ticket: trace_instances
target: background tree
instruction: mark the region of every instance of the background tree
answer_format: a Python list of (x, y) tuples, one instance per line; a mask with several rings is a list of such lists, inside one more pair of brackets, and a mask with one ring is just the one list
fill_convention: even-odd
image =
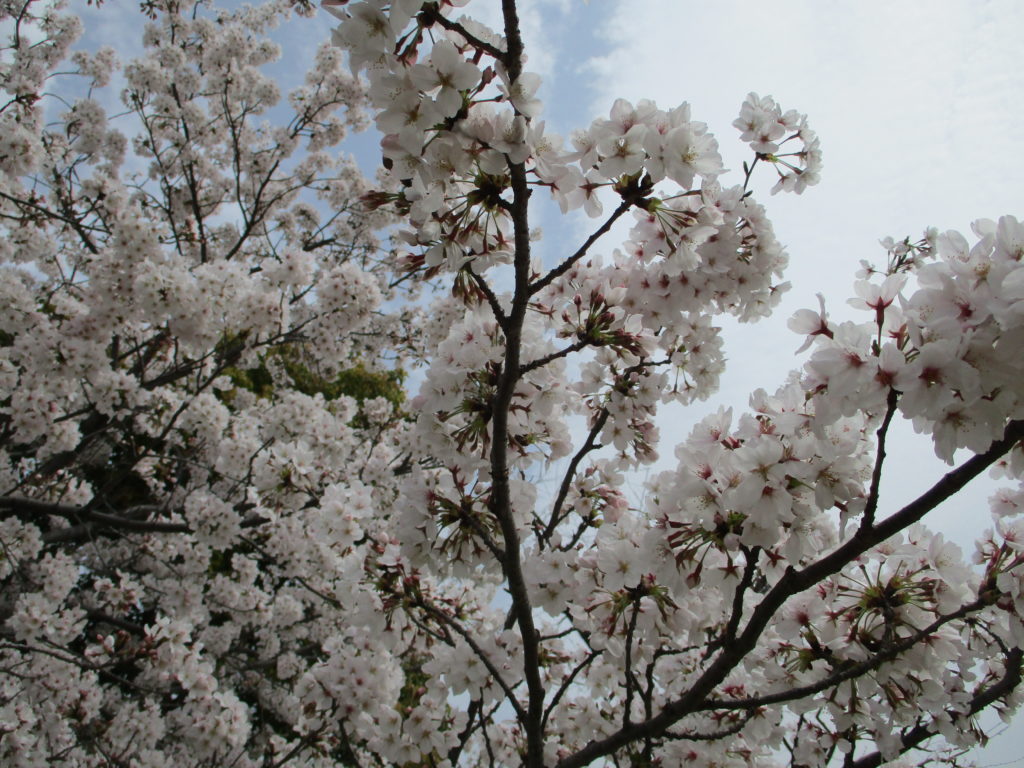
[[(413, 307), (386, 308), (396, 294), (377, 234), (391, 219), (358, 203), (369, 187), (351, 159), (326, 152), (366, 121), (364, 86), (342, 69), (342, 52), (324, 46), (304, 82), (281, 108), (279, 86), (260, 70), (281, 54), (265, 33), (289, 12), (285, 2), (230, 13), (174, 0), (142, 4), (145, 54), (121, 67), (113, 50), (68, 54), (81, 25), (57, 3), (6, 3), (0, 170), (3, 278), (0, 282), (0, 487), (2, 610), (0, 761), (7, 765), (163, 765), (229, 761), (243, 748), (274, 755), (276, 732), (293, 741), (291, 683), (315, 663), (339, 611), (334, 594), (338, 553), (365, 534), (357, 520), (395, 497), (394, 468), (408, 461), (401, 360), (411, 352)], [(110, 82), (119, 72), (122, 89), (118, 116)]]
[[(201, 8), (149, 3), (148, 57), (125, 68), (147, 177), (118, 174), (120, 140), (89, 98), (75, 103), (56, 130), (41, 130), (43, 77), (64, 56), (74, 24), (47, 6), (17, 5), (5, 79), (12, 150), (1, 151), (12, 307), (3, 319), (5, 375), (4, 616), (1, 756), (14, 764), (129, 765), (623, 765), (875, 764), (898, 759), (949, 759), (981, 737), (975, 715), (1016, 707), (1021, 671), (1022, 340), (1024, 227), (1013, 217), (976, 223), (974, 245), (955, 232), (890, 244), (887, 264), (865, 270), (855, 289), (865, 322), (834, 324), (823, 305), (791, 320), (811, 351), (803, 370), (773, 394), (755, 391), (747, 416), (719, 410), (675, 450), (680, 466), (653, 479), (642, 505), (624, 494), (626, 473), (657, 458), (659, 406), (709, 397), (724, 363), (715, 314), (757, 320), (777, 302), (786, 257), (752, 191), (764, 169), (780, 191), (801, 192), (818, 181), (820, 147), (804, 116), (751, 93), (735, 124), (753, 152), (740, 185), (724, 187), (717, 141), (685, 104), (670, 110), (622, 101), (564, 145), (539, 122), (538, 77), (526, 72), (516, 2), (503, 0), (503, 34), (451, 13), (455, 2), (326, 2), (342, 22), (333, 39), (365, 74), (389, 179), (370, 195), (349, 166), (341, 181), (318, 181), (327, 161), (317, 150), (340, 137), (335, 105), (356, 123), (362, 92), (328, 48), (291, 104), (298, 116), (282, 130), (251, 124), (277, 93), (256, 69), (273, 51), (256, 38), (286, 3), (209, 19)], [(893, 419), (910, 418), (947, 461), (959, 447), (975, 454), (906, 507), (888, 510), (878, 493)], [(973, 568), (921, 519), (990, 467), (1019, 484), (994, 498), (995, 527), (981, 536)], [(564, 213), (578, 208), (601, 221), (590, 236), (551, 265), (531, 256), (531, 213), (549, 192)], [(385, 313), (390, 288), (428, 278), (448, 287), (426, 312)], [(395, 358), (406, 352), (431, 363), (405, 420)], [(387, 224), (386, 208), (401, 216), (395, 257), (381, 263), (369, 232)], [(634, 219), (626, 246), (605, 259), (592, 252), (615, 222)], [(550, 498), (537, 495), (530, 473), (559, 459), (560, 480)], [(95, 80), (111, 55), (74, 59)], [(321, 193), (330, 213), (293, 198), (301, 189)], [(313, 154), (289, 161), (302, 135)]]

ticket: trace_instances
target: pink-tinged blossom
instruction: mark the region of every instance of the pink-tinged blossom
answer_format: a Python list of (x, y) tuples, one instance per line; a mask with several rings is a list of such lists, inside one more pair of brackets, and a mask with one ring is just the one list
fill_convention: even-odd
[(829, 324), (823, 295), (818, 292), (819, 312), (815, 313), (812, 309), (799, 309), (788, 322), (789, 329), (796, 333), (808, 336), (803, 343), (796, 351), (797, 355), (811, 346), (817, 336), (823, 336), (833, 339), (834, 333)]
[(537, 117), (540, 113), (542, 104), (540, 100), (534, 97), (541, 83), (539, 76), (529, 72), (522, 73), (515, 81), (510, 83), (504, 70), (499, 70), (501, 81), (499, 88), (519, 114), (527, 118)]
[(748, 143), (756, 152), (769, 154), (778, 151), (778, 141), (794, 126), (789, 112), (784, 120), (781, 110), (773, 98), (769, 96), (761, 97), (755, 93), (751, 92), (741, 106), (740, 115), (732, 124), (741, 132), (740, 139)]
[(444, 118), (454, 116), (462, 106), (463, 101), (462, 92), (471, 89), (479, 82), (480, 70), (473, 64), (465, 59), (452, 42), (448, 40), (442, 40), (437, 42), (431, 50), (428, 63), (414, 65), (409, 72), (409, 77), (416, 88), (432, 96), (440, 117)]
[(645, 143), (650, 158), (645, 167), (655, 182), (667, 177), (687, 190), (692, 188), (695, 176), (713, 179), (724, 171), (717, 141), (708, 131), (704, 123), (694, 122), (674, 127), (663, 136), (651, 134)]
[(993, 260), (1019, 263), (1024, 261), (1024, 223), (1013, 216), (1002, 216), (998, 221), (996, 229), (996, 240), (993, 255)]
[(849, 304), (855, 308), (871, 310), (875, 313), (875, 322), (881, 328), (885, 323), (886, 312), (894, 303), (906, 281), (906, 275), (902, 274), (888, 275), (881, 284), (868, 281), (857, 281), (854, 286), (857, 298), (849, 300)]
[(958, 400), (969, 403), (980, 394), (980, 377), (978, 372), (961, 359), (959, 354), (963, 342), (943, 339), (926, 344), (908, 365), (905, 373), (903, 395), (900, 400), (901, 411), (908, 416), (924, 415), (933, 417)]
[(604, 158), (597, 166), (598, 171), (608, 179), (612, 179), (625, 175), (637, 173), (643, 165), (645, 157), (644, 140), (648, 129), (643, 125), (633, 125), (623, 134), (610, 134), (600, 140), (597, 146), (599, 151)]

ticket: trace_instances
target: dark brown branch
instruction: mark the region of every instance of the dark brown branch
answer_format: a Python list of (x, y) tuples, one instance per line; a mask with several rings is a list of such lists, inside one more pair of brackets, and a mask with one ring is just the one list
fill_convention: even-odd
[(78, 523), (71, 527), (49, 531), (43, 534), (43, 542), (48, 543), (70, 542), (87, 540), (96, 532), (103, 529), (111, 529), (141, 533), (189, 533), (193, 530), (186, 524), (160, 520), (151, 520), (138, 515), (154, 513), (162, 508), (152, 505), (142, 505), (125, 510), (123, 514), (109, 514), (85, 508), (11, 497), (0, 497), (0, 515), (7, 513), (36, 520), (41, 515), (55, 516)]
[(90, 253), (98, 254), (99, 250), (90, 237), (83, 223), (75, 218), (59, 214), (31, 201), (21, 199), (0, 191), (0, 197), (9, 200), (17, 205), (31, 208), (52, 219), (67, 224), (73, 228), (82, 240), (83, 244)]
[(416, 605), (430, 616), (443, 625), (455, 631), (467, 644), (505, 694), (507, 699), (521, 720), (525, 719), (527, 714), (515, 695), (511, 686), (506, 682), (493, 662), (468, 631), (458, 621), (421, 599)]
[(289, 762), (301, 752), (301, 751), (309, 746), (308, 737), (300, 738), (292, 749), (284, 755), (281, 759), (270, 764), (268, 768), (281, 768)]
[(633, 203), (628, 201), (623, 201), (609, 217), (584, 243), (575, 253), (549, 272), (544, 277), (533, 283), (530, 289), (531, 295), (536, 294), (566, 272), (576, 263), (586, 255), (592, 245), (602, 236), (609, 231), (616, 220), (632, 207)]
[(425, 3), (420, 13), (420, 18), (426, 21), (437, 24), (447, 30), (455, 32), (461, 36), (471, 45), (500, 61), (505, 61), (505, 53), (493, 45), (482, 40), (468, 31), (464, 26), (447, 18), (440, 13), (437, 3)]
[(566, 357), (571, 354), (583, 349), (592, 343), (589, 339), (584, 338), (577, 341), (567, 347), (544, 356), (528, 363), (524, 364), (520, 367), (520, 375), (522, 375), (536, 369), (544, 366), (558, 359)]
[(91, 621), (98, 624), (106, 624), (138, 637), (146, 637), (146, 630), (142, 625), (110, 615), (98, 610), (92, 610), (87, 613), (87, 618)]
[[(523, 328), (530, 297), (531, 250), (528, 208), (531, 194), (524, 164), (508, 161), (512, 201), (510, 208), (514, 237), (514, 291), (505, 331), (505, 351), (501, 372), (492, 403), (492, 438), (490, 462), (492, 488), (491, 507), (501, 529), (505, 554), (502, 566), (522, 642), (523, 654), (523, 672), (528, 694), (528, 702), (525, 713), (517, 713), (527, 741), (525, 764), (526, 768), (543, 768), (543, 724), (545, 690), (540, 670), (541, 666), (539, 636), (534, 623), (532, 606), (521, 563), (521, 546), (509, 481), (509, 413), (519, 375)], [(523, 48), (515, 0), (502, 0), (505, 31), (508, 47), (505, 63), (510, 81), (515, 82), (521, 71)]]
[(498, 562), (502, 562), (505, 558), (505, 553), (480, 521), (471, 514), (460, 512), (459, 519), (467, 523), (480, 538), (484, 544)]
[(722, 638), (722, 644), (728, 645), (734, 639), (742, 617), (744, 596), (753, 582), (758, 557), (761, 551), (758, 546), (751, 549), (744, 548), (744, 553), (747, 559), (743, 575), (734, 595), (731, 615)]
[(334, 244), (337, 240), (337, 237), (321, 238), (320, 240), (307, 242), (302, 245), (302, 250), (305, 252), (311, 252), (318, 249), (318, 248)]
[(635, 676), (632, 669), (632, 648), (640, 606), (639, 598), (635, 600), (627, 629), (624, 665), (625, 684), (626, 691), (623, 710), (622, 721), (624, 727), (631, 723), (631, 709), (637, 686)]
[(547, 542), (562, 519), (561, 511), (567, 497), (580, 462), (589, 453), (599, 447), (596, 441), (609, 417), (609, 411), (602, 407), (584, 443), (572, 458), (564, 475), (553, 506), (551, 518), (540, 537), (542, 543)]
[(873, 470), (870, 491), (863, 515), (862, 524), (870, 528), (874, 523), (874, 519), (879, 499), (879, 495), (883, 462), (886, 456), (885, 444), (888, 430), (897, 407), (898, 399), (898, 392), (891, 388), (887, 397), (887, 409), (881, 425), (876, 434), (877, 443), (876, 452), (876, 458)]
[(62, 529), (53, 530), (43, 534), (42, 539), (45, 544), (72, 543), (83, 543), (92, 539), (99, 533), (108, 530), (118, 530), (136, 533), (191, 533), (192, 529), (185, 524), (154, 521), (139, 521), (129, 520), (99, 513), (91, 513), (89, 522)]
[(751, 710), (774, 704), (797, 700), (824, 691), (850, 679), (858, 678), (892, 660), (902, 653), (928, 638), (944, 625), (973, 613), (990, 604), (988, 600), (979, 598), (949, 614), (944, 614), (924, 628), (899, 641), (893, 643), (880, 652), (869, 658), (842, 668), (818, 682), (758, 697), (730, 700), (708, 699), (693, 711), (746, 709)]
[(719, 731), (708, 733), (682, 733), (678, 734), (666, 731), (663, 735), (663, 738), (674, 740), (697, 741), (713, 741), (737, 734), (754, 716), (755, 712), (747, 712), (743, 717), (731, 726)]
[(554, 710), (577, 676), (597, 658), (603, 653), (603, 649), (589, 652), (582, 661), (577, 664), (567, 677), (564, 678), (559, 688), (556, 692), (544, 713), (542, 724), (542, 728), (546, 726), (549, 716)]
[(49, 457), (39, 466), (25, 476), (16, 486), (4, 489), (3, 494), (13, 493), (30, 483), (36, 477), (48, 477), (73, 463), (76, 458), (88, 450), (106, 431), (110, 425), (109, 417), (94, 411), (79, 424), (79, 431), (82, 437), (75, 448), (57, 453)]
[(473, 698), (470, 702), (466, 712), (467, 717), (465, 727), (459, 734), (458, 739), (458, 743), (449, 750), (448, 755), (448, 761), (453, 766), (458, 765), (459, 758), (474, 730), (474, 723), (479, 714), (481, 725), (483, 721), (482, 710), (482, 700)]
[(508, 319), (501, 307), (497, 298), (490, 286), (483, 277), (477, 274), (472, 268), (472, 264), (467, 264), (465, 269), (486, 299), (499, 326), (504, 332)]

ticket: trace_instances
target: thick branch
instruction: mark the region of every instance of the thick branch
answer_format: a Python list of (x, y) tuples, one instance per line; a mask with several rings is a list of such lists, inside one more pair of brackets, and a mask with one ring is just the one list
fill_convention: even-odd
[(147, 519), (140, 515), (147, 515), (162, 509), (152, 505), (141, 505), (125, 510), (123, 514), (109, 514), (85, 508), (20, 498), (0, 497), (0, 517), (7, 513), (36, 520), (41, 515), (55, 516), (78, 523), (72, 527), (50, 531), (43, 535), (44, 542), (52, 543), (87, 540), (95, 531), (102, 529), (113, 529), (141, 533), (188, 533), (192, 530), (187, 524)]
[(187, 524), (156, 521), (147, 521), (135, 520), (99, 513), (88, 513), (88, 522), (66, 528), (54, 530), (43, 534), (42, 539), (45, 544), (70, 543), (82, 543), (91, 539), (99, 532), (105, 530), (118, 530), (136, 533), (191, 533), (192, 529)]
[(625, 684), (626, 690), (622, 720), (624, 727), (631, 723), (631, 714), (632, 704), (637, 686), (635, 676), (632, 669), (632, 648), (640, 606), (639, 599), (634, 603), (627, 630), (624, 664)]
[[(514, 293), (505, 333), (505, 353), (500, 377), (493, 401), (492, 439), (490, 462), (492, 487), (491, 506), (502, 532), (505, 555), (502, 565), (523, 645), (523, 672), (528, 692), (527, 717), (520, 717), (527, 743), (526, 767), (543, 768), (543, 710), (545, 691), (540, 672), (539, 636), (534, 624), (531, 603), (522, 568), (520, 540), (514, 513), (509, 482), (509, 412), (519, 375), (523, 325), (529, 304), (530, 240), (528, 209), (530, 193), (524, 164), (508, 161), (513, 198), (510, 207), (514, 236)], [(513, 83), (520, 74), (523, 49), (515, 0), (503, 0), (502, 4), (508, 48), (506, 67), (510, 79)]]

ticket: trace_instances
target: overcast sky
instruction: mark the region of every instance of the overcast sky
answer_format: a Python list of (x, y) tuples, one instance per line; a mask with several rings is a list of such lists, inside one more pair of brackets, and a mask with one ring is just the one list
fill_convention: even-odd
[[(730, 124), (749, 90), (774, 96), (784, 108), (805, 112), (821, 139), (825, 165), (821, 184), (802, 195), (769, 196), (770, 172), (753, 184), (791, 258), (787, 278), (794, 286), (772, 319), (752, 326), (726, 326), (729, 367), (719, 397), (662, 425), (663, 455), (672, 458), (671, 444), (684, 437), (694, 419), (723, 403), (742, 410), (752, 387), (775, 388), (798, 361), (789, 354), (802, 342), (785, 327), (795, 309), (816, 306), (815, 292), (824, 292), (834, 318), (855, 316), (845, 305), (860, 260), (885, 261), (877, 240), (888, 235), (917, 237), (926, 226), (966, 231), (973, 218), (1024, 214), (1020, 191), (1024, 177), (1024, 45), (1024, 4), (1016, 0), (943, 1), (785, 0), (769, 4), (728, 0), (520, 0), (529, 60), (526, 68), (544, 75), (545, 120), (563, 134), (605, 114), (615, 98), (652, 99), (665, 109), (689, 101), (694, 119), (704, 121), (718, 137), (726, 165), (737, 172), (749, 153)], [(907, 430), (898, 434), (882, 505), (891, 512), (946, 471), (926, 443)], [(976, 489), (943, 509), (936, 524), (970, 552), (971, 533), (986, 525), (989, 486)], [(322, 13), (315, 20), (289, 24), (280, 33), (287, 63), (277, 66), (282, 75), (299, 77), (315, 46), (309, 41), (328, 36), (332, 20)], [(103, 37), (121, 50), (139, 24), (134, 1), (119, 9), (112, 0), (98, 12), (86, 8), (92, 42)], [(998, 737), (978, 759), (982, 766), (1024, 761), (1024, 735)], [(573, 249), (582, 224), (562, 225), (546, 213), (541, 216), (553, 252)], [(379, 163), (375, 137), (361, 137), (351, 145), (368, 171)], [(465, 10), (496, 25), (500, 5), (496, 0), (477, 0)], [(618, 244), (609, 239), (601, 244), (606, 253)]]

